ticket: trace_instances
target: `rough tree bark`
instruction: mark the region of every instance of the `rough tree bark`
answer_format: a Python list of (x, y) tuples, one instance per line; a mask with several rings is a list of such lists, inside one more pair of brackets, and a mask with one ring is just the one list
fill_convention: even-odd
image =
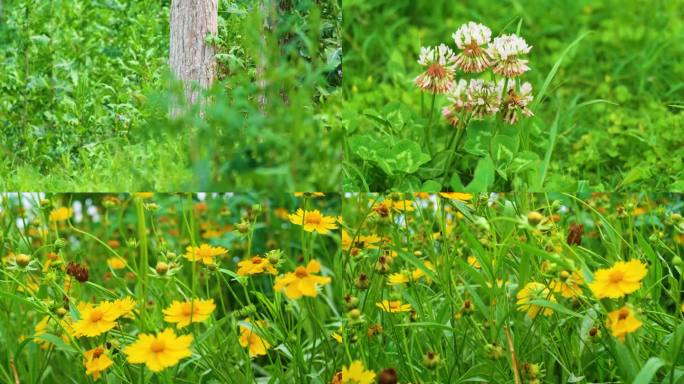
[(215, 73), (215, 65), (214, 50), (212, 46), (205, 43), (205, 37), (209, 34), (216, 35), (218, 30), (218, 0), (173, 0), (171, 7), (170, 38), (170, 57), (169, 64), (176, 77), (184, 83), (186, 96), (189, 103), (193, 104), (199, 102), (201, 89), (206, 89), (210, 87), (214, 79)]

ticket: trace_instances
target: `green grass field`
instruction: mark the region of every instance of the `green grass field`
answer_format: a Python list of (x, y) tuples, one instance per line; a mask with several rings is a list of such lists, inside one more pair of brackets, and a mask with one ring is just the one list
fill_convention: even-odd
[[(477, 0), (464, 2), (399, 0), (392, 2), (347, 0), (344, 4), (345, 98), (345, 191), (417, 190), (526, 191), (680, 191), (684, 189), (684, 136), (681, 132), (684, 119), (684, 46), (680, 43), (684, 37), (683, 1), (500, 1)], [(520, 78), (532, 84), (535, 99), (531, 105), (535, 116), (510, 127), (487, 119), (469, 124), (460, 148), (454, 154), (448, 145), (452, 130), (438, 112), (448, 103), (444, 96), (437, 95), (435, 118), (430, 122), (430, 93), (422, 93), (412, 82), (423, 70), (417, 62), (421, 47), (445, 44), (456, 50), (452, 34), (463, 24), (470, 21), (486, 24), (492, 31), (492, 36), (516, 32), (533, 47), (528, 56), (530, 70)], [(431, 125), (432, 155), (423, 139), (423, 131)], [(455, 77), (464, 77), (460, 70)]]
[[(264, 16), (253, 1), (219, 1), (219, 34), (210, 39), (215, 48), (218, 77), (203, 114), (195, 107), (175, 119), (169, 119), (170, 101), (179, 95), (179, 86), (169, 79), (169, 0), (127, 1), (5, 0), (0, 29), (0, 123), (3, 139), (0, 143), (0, 186), (3, 190), (56, 191), (113, 191), (248, 190), (275, 186), (283, 190), (337, 190), (341, 179), (338, 164), (341, 157), (339, 116), (341, 97), (336, 89), (341, 80), (338, 68), (342, 56), (339, 33), (341, 17), (339, 1), (301, 1), (287, 13), (279, 14), (270, 31), (262, 28)], [(261, 63), (266, 86), (262, 91), (255, 86), (257, 60)], [(259, 102), (263, 94), (267, 103)]]

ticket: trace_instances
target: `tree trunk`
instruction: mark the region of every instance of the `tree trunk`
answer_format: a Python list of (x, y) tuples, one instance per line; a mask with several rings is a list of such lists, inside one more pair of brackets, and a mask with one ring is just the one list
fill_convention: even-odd
[(209, 34), (216, 35), (218, 30), (218, 0), (173, 0), (171, 7), (170, 40), (170, 67), (175, 76), (184, 83), (186, 97), (189, 103), (193, 104), (199, 102), (201, 90), (209, 88), (214, 80), (215, 72), (215, 65), (214, 50), (212, 46), (205, 43), (205, 37)]

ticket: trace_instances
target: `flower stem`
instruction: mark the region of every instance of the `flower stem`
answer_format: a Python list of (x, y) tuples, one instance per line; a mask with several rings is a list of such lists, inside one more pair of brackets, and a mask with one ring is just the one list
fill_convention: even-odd
[(435, 104), (436, 100), (436, 94), (433, 93), (432, 97), (431, 104), (429, 119), (428, 123), (425, 129), (425, 143), (429, 153), (432, 157), (433, 151), (432, 152), (431, 134), (433, 120)]

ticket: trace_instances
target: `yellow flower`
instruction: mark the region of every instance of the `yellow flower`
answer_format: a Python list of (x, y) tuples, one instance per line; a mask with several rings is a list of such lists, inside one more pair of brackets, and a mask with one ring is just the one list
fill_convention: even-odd
[[(248, 350), (250, 358), (263, 355), (266, 355), (267, 351), (271, 346), (268, 342), (258, 335), (255, 331), (255, 325), (248, 318), (246, 322), (250, 323), (249, 327), (241, 325), (239, 326), (240, 332), (239, 342), (242, 347), (248, 347)], [(261, 321), (257, 321), (257, 326), (263, 329), (265, 326), (265, 322)]]
[(154, 372), (159, 372), (167, 368), (175, 365), (182, 359), (191, 356), (190, 346), (193, 339), (193, 335), (188, 335), (176, 336), (172, 329), (168, 328), (156, 335), (146, 334), (140, 334), (137, 340), (132, 344), (125, 348), (124, 352), (127, 356), (128, 363), (139, 364), (145, 363), (148, 369)]
[(452, 192), (441, 192), (440, 195), (441, 197), (452, 200), (464, 201), (468, 201), (472, 199), (473, 195), (468, 193)]
[(407, 272), (402, 272), (400, 273), (389, 274), (388, 283), (390, 285), (399, 285), (408, 283), (410, 280)]
[(584, 280), (581, 274), (577, 271), (570, 273), (566, 271), (562, 271), (558, 280), (551, 282), (550, 287), (554, 292), (559, 292), (563, 297), (570, 298), (579, 296), (582, 292), (581, 287), (584, 283)]
[(276, 276), (277, 270), (273, 267), (268, 259), (257, 256), (255, 256), (250, 259), (245, 260), (238, 262), (238, 267), (237, 274), (241, 276), (254, 275), (266, 272)]
[(616, 262), (611, 268), (605, 269), (599, 269), (595, 273), (593, 282), (588, 285), (595, 296), (600, 299), (607, 297), (610, 298), (619, 298), (636, 291), (641, 287), (641, 280), (647, 275), (647, 269), (645, 264), (638, 260), (634, 259), (627, 262), (621, 261)]
[(404, 312), (410, 311), (412, 308), (410, 304), (402, 304), (401, 301), (396, 300), (392, 301), (386, 300), (381, 301), (383, 302), (376, 303), (376, 306), (382, 309), (383, 311), (391, 313)]
[(556, 300), (547, 287), (543, 284), (535, 282), (529, 282), (517, 294), (517, 300), (518, 310), (520, 311), (527, 312), (527, 316), (532, 319), (536, 317), (541, 311), (544, 316), (550, 316), (553, 312), (553, 310), (547, 307), (543, 307), (535, 304), (527, 304), (531, 301), (538, 300), (546, 300), (552, 302), (556, 302)]
[(96, 306), (84, 306), (83, 310), (80, 313), (80, 320), (76, 322), (73, 326), (76, 336), (80, 337), (83, 336), (92, 337), (97, 336), (110, 330), (116, 325), (116, 321), (120, 314), (120, 309), (109, 302), (104, 302)]
[(64, 207), (60, 207), (51, 211), (49, 215), (49, 219), (51, 222), (55, 222), (64, 221), (68, 219), (72, 216), (72, 209), (70, 208)]
[(342, 369), (342, 373), (341, 384), (371, 384), (375, 382), (376, 374), (372, 371), (368, 370), (368, 372), (360, 361), (353, 361), (349, 366)]
[(44, 334), (45, 334), (47, 329), (50, 318), (49, 316), (45, 316), (34, 328), (35, 333), (34, 334), (34, 342), (39, 345), (43, 349), (47, 349), (50, 343), (46, 340), (39, 337)]
[(201, 300), (195, 299), (195, 300), (183, 302), (175, 301), (172, 302), (171, 306), (163, 310), (165, 321), (171, 323), (177, 323), (176, 325), (179, 329), (189, 325), (191, 322), (195, 323), (207, 320), (216, 307), (214, 303), (213, 299), (205, 300)]
[(226, 254), (228, 250), (222, 247), (214, 247), (207, 244), (202, 244), (198, 247), (188, 246), (186, 249), (185, 257), (191, 261), (202, 261), (206, 265), (213, 265), (215, 257)]
[(330, 232), (330, 230), (337, 228), (336, 221), (334, 217), (322, 215), (319, 210), (308, 211), (304, 211), (300, 208), (295, 213), (288, 216), (291, 223), (298, 225), (302, 225), (304, 230), (308, 232), (313, 232), (315, 231), (321, 234), (326, 234)]
[(105, 348), (99, 346), (90, 350), (89, 350), (84, 353), (84, 359), (83, 363), (86, 369), (86, 375), (92, 375), (95, 382), (100, 378), (100, 374), (110, 366), (114, 363), (105, 352)]
[(111, 303), (113, 307), (117, 317), (128, 317), (132, 319), (133, 311), (137, 303), (132, 297), (124, 297), (126, 298), (116, 300)]
[(306, 267), (302, 266), (298, 266), (294, 272), (288, 273), (281, 277), (276, 278), (274, 289), (277, 291), (285, 290), (286, 296), (291, 299), (298, 299), (303, 296), (314, 297), (318, 294), (317, 289), (318, 285), (325, 285), (331, 282), (331, 277), (318, 276), (313, 274), (320, 272), (320, 263), (315, 260), (311, 260)]
[(148, 199), (152, 197), (153, 197), (154, 193), (152, 192), (136, 192), (138, 193), (133, 193), (133, 197), (134, 196), (141, 199)]
[(606, 323), (606, 327), (611, 330), (612, 335), (616, 337), (621, 341), (624, 341), (626, 335), (634, 332), (640, 328), (643, 323), (635, 317), (632, 310), (625, 306), (618, 310), (610, 312)]
[(119, 257), (112, 257), (107, 260), (107, 264), (108, 264), (110, 268), (117, 270), (125, 268), (127, 264), (125, 260)]
[(467, 260), (468, 264), (477, 269), (481, 269), (481, 265), (478, 261), (474, 256), (468, 256)]
[(343, 336), (340, 334), (336, 332), (333, 332), (331, 335), (332, 338), (337, 342), (341, 344), (343, 341)]

